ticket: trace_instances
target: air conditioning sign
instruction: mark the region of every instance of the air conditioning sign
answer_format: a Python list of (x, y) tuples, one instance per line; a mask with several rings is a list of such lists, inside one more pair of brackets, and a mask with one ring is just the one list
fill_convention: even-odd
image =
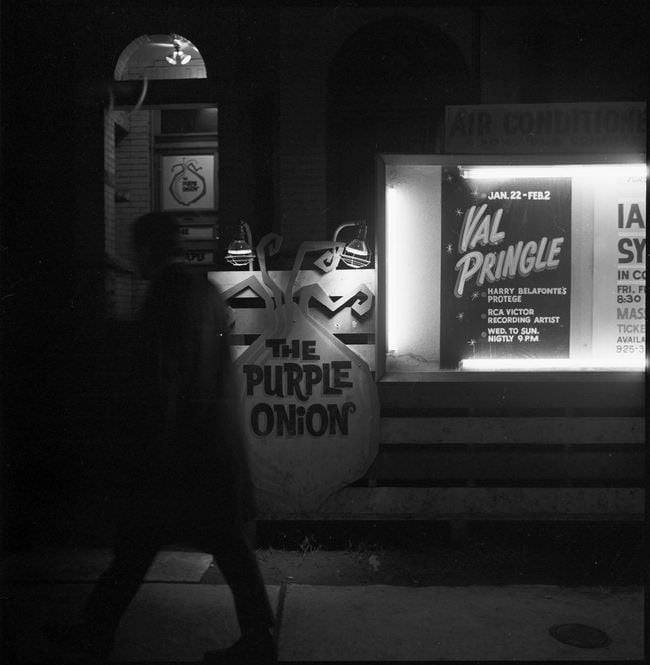
[(646, 138), (646, 103), (617, 103), (520, 104), (506, 105), (446, 106), (445, 139), (445, 152), (462, 154), (533, 153), (599, 153), (612, 151), (621, 152), (641, 152), (645, 150)]

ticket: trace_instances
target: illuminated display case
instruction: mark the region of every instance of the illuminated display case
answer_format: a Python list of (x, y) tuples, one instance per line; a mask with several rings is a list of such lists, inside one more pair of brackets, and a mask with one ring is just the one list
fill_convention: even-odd
[(609, 156), (382, 155), (378, 159), (379, 194), (378, 257), (379, 306), (377, 363), (381, 374), (428, 372), (524, 371), (643, 371), (645, 367), (645, 233), (646, 167), (643, 155)]

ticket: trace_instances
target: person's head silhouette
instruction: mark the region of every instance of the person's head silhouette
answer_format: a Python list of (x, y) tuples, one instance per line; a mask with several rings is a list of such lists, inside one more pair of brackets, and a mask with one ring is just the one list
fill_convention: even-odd
[(157, 275), (161, 269), (170, 263), (178, 260), (181, 255), (179, 229), (176, 221), (171, 214), (162, 212), (151, 212), (136, 219), (133, 226), (133, 238), (137, 264), (139, 271), (145, 279), (151, 279)]

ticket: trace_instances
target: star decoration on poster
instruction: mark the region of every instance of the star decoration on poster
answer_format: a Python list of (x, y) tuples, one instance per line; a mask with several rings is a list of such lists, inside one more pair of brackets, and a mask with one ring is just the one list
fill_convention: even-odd
[[(459, 167), (443, 167), (441, 208), (443, 223), (441, 238), (441, 267), (443, 278), (441, 317), (446, 323), (441, 332), (441, 367), (456, 368), (463, 357), (486, 358), (511, 357), (566, 356), (568, 347), (569, 298), (556, 292), (567, 293), (570, 282), (570, 181), (560, 178), (554, 181), (503, 177), (493, 182), (466, 177)], [(538, 251), (542, 268), (553, 239), (559, 239), (557, 255), (562, 263), (557, 271), (536, 269), (528, 275), (506, 274), (505, 260), (498, 261), (501, 252), (532, 242)], [(545, 197), (527, 198), (527, 192), (543, 192)], [(485, 263), (486, 270), (482, 272), (482, 262), (489, 256), (492, 263)]]

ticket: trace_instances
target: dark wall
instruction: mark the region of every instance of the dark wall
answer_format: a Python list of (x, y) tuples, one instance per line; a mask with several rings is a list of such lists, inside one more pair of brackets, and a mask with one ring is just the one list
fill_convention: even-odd
[[(172, 30), (193, 36), (208, 64), (211, 78), (209, 97), (189, 101), (215, 101), (223, 112), (221, 127), (226, 137), (222, 143), (227, 155), (221, 188), (225, 195), (223, 212), (232, 222), (245, 215), (254, 225), (272, 227), (273, 191), (268, 163), (272, 158), (274, 108), (268, 86), (257, 83), (264, 69), (256, 66), (264, 45), (246, 37), (247, 30), (259, 37), (270, 25), (238, 8), (198, 2), (195, 8), (164, 3), (118, 2), (111, 0), (93, 5), (63, 0), (26, 2), (3, 5), (2, 22), (2, 311), (2, 478), (4, 517), (14, 543), (30, 541), (33, 524), (50, 503), (73, 499), (101, 470), (98, 466), (113, 386), (107, 383), (106, 368), (120, 337), (104, 318), (104, 142), (102, 116), (118, 54), (137, 36)], [(138, 97), (121, 88), (118, 103)]]
[(584, 2), (564, 4), (561, 9), (549, 7), (531, 6), (526, 8), (518, 54), (521, 64), (521, 103), (599, 101), (639, 101), (647, 98), (648, 52), (647, 45), (648, 20), (647, 3), (629, 2)]
[[(3, 505), (14, 498), (13, 505), (25, 506), (35, 487), (52, 480), (52, 470), (58, 466), (56, 451), (44, 442), (64, 435), (65, 424), (62, 418), (65, 378), (64, 369), (71, 332), (70, 301), (74, 288), (72, 271), (73, 223), (76, 213), (73, 173), (73, 151), (71, 143), (73, 116), (70, 101), (72, 95), (71, 54), (60, 47), (60, 24), (55, 15), (50, 22), (35, 21), (38, 6), (11, 3), (3, 6), (2, 17), (2, 265), (2, 419)], [(35, 48), (27, 48), (23, 41), (26, 32)], [(13, 519), (22, 526), (21, 513), (11, 512)], [(17, 26), (23, 31), (23, 37), (18, 37)]]
[[(377, 153), (432, 153), (441, 152), (445, 104), (479, 103), (479, 92), (470, 70), (457, 45), (433, 21), (427, 22), (402, 15), (370, 22), (348, 38), (329, 64), (327, 111), (327, 164), (328, 226), (330, 233), (342, 222), (362, 218), (373, 221), (375, 217), (375, 157)], [(373, 244), (373, 228), (369, 240)]]
[[(137, 36), (172, 30), (192, 36), (208, 63), (214, 100), (220, 107), (222, 213), (228, 221), (247, 216), (257, 237), (271, 228), (281, 232), (280, 176), (287, 177), (277, 165), (280, 63), (309, 54), (310, 45), (301, 34), (292, 36), (292, 8), (225, 7), (207, 0), (184, 3), (105, 0), (95, 4), (61, 0), (25, 0), (2, 5), (2, 255), (3, 465), (15, 505), (22, 505), (45, 490), (51, 495), (73, 490), (83, 472), (83, 440), (90, 430), (77, 426), (83, 416), (92, 425), (87, 405), (76, 401), (80, 384), (101, 390), (101, 378), (92, 372), (93, 349), (101, 350), (102, 299), (102, 274), (89, 272), (85, 263), (102, 252), (103, 179), (101, 114), (118, 54)], [(641, 100), (647, 96), (647, 12), (644, 2), (517, 3), (516, 11), (503, 4), (472, 3), (473, 44), (461, 49), (437, 22), (434, 6), (430, 21), (411, 20), (408, 6), (394, 8), (395, 19), (382, 22), (366, 6), (367, 25), (349, 39), (331, 61), (315, 63), (330, 71), (328, 114), (329, 227), (351, 217), (372, 215), (374, 153), (380, 151), (428, 152), (439, 149), (440, 122), (445, 104), (481, 102), (478, 74), (496, 83), (504, 98), (490, 101), (545, 102)], [(499, 60), (507, 63), (508, 79), (500, 81)], [(479, 62), (466, 63), (460, 51), (480, 56)], [(489, 59), (475, 47), (490, 42)], [(279, 38), (280, 26), (289, 36), (287, 47)], [(316, 17), (332, 13), (332, 7), (322, 7)], [(491, 30), (487, 41), (479, 33)]]
[[(72, 266), (74, 241), (73, 224), (76, 214), (73, 147), (70, 138), (73, 134), (74, 112), (71, 101), (73, 97), (72, 54), (60, 48), (58, 22), (37, 24), (29, 39), (37, 45), (35, 49), (17, 48), (16, 25), (27, 26), (33, 19), (35, 9), (13, 2), (3, 9), (3, 56), (2, 105), (3, 275), (2, 298), (5, 341), (4, 348), (11, 388), (6, 395), (10, 403), (24, 404), (23, 427), (31, 431), (54, 407), (44, 392), (60, 381), (56, 360), (64, 350), (69, 328), (68, 316), (73, 289)], [(29, 408), (36, 397), (39, 408)]]

